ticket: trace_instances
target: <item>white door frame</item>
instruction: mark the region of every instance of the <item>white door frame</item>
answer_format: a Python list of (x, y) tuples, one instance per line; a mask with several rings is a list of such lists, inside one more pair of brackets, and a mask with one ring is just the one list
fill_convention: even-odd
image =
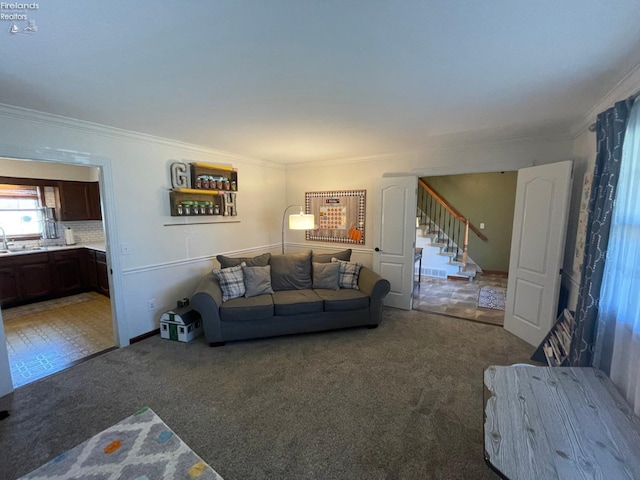
[[(102, 204), (102, 211), (105, 233), (105, 243), (108, 266), (113, 274), (108, 275), (110, 286), (110, 295), (115, 343), (119, 347), (129, 346), (129, 336), (127, 327), (124, 323), (124, 310), (123, 297), (117, 293), (123, 291), (122, 272), (119, 256), (115, 247), (118, 243), (117, 225), (115, 209), (115, 201), (111, 160), (103, 156), (46, 148), (39, 148), (14, 145), (0, 144), (0, 157), (15, 160), (34, 161), (92, 167), (98, 167), (100, 171), (100, 189)], [(3, 349), (6, 353), (6, 344), (3, 324), (0, 321), (0, 338), (4, 345), (0, 345), (0, 382), (3, 378), (4, 371), (9, 372), (8, 358), (5, 366), (3, 355)], [(14, 390), (10, 384), (10, 390), (6, 391), (5, 386), (0, 383), (0, 397)]]

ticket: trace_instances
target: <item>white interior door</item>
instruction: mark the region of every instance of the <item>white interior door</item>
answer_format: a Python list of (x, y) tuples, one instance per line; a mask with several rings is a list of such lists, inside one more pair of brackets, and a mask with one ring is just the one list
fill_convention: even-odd
[(383, 303), (388, 306), (408, 310), (412, 309), (413, 294), (416, 208), (417, 204), (417, 176), (399, 176), (397, 177), (386, 177), (379, 180), (377, 186), (377, 195), (374, 214), (379, 228), (375, 236), (375, 246), (373, 260), (373, 269), (390, 282), (391, 288)]
[(543, 339), (555, 321), (562, 271), (572, 172), (572, 160), (558, 163), (527, 168), (518, 171), (516, 198), (510, 258), (508, 284), (505, 313), (504, 328), (532, 345), (537, 346)]

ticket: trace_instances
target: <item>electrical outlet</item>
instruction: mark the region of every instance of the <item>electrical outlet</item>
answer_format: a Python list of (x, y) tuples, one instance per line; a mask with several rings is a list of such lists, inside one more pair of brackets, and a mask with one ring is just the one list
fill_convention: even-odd
[(479, 227), (481, 230), (485, 228), (485, 223), (483, 222), (479, 224)]
[(148, 309), (149, 311), (153, 311), (156, 310), (156, 299), (149, 299), (148, 302)]

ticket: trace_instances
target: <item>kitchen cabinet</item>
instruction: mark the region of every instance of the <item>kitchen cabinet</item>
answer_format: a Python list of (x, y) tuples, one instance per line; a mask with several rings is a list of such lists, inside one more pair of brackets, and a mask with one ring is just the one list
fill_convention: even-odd
[(83, 288), (79, 254), (78, 249), (50, 253), (50, 263), (52, 267), (53, 288), (56, 294), (60, 296), (70, 295), (81, 292)]
[(99, 186), (98, 182), (57, 181), (58, 191), (57, 204), (59, 215), (59, 220), (64, 221), (102, 220), (101, 210)]
[(108, 271), (105, 253), (83, 248), (75, 249), (4, 256), (0, 257), (0, 305), (4, 307), (13, 306), (53, 298), (62, 297), (86, 291), (97, 291), (109, 297)]
[(96, 251), (84, 248), (79, 251), (82, 282), (82, 283), (85, 288), (91, 290), (98, 290), (98, 276), (96, 262)]
[(19, 300), (20, 294), (18, 290), (17, 269), (11, 265), (0, 267), (0, 305), (4, 306), (15, 302)]
[(102, 294), (108, 296), (110, 295), (109, 289), (108, 270), (108, 266), (106, 260), (106, 254), (103, 252), (96, 252), (96, 259), (97, 281), (97, 291)]
[(2, 258), (0, 265), (0, 303), (3, 307), (9, 305), (24, 303), (29, 300), (49, 296), (53, 290), (51, 280), (51, 271), (47, 252), (24, 255)]

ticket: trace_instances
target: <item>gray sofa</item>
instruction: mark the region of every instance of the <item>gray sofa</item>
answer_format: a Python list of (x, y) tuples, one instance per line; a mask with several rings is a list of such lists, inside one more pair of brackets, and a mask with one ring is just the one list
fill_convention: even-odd
[[(275, 255), (266, 254), (250, 258), (237, 258), (218, 256), (222, 269), (206, 275), (199, 283), (191, 299), (191, 307), (202, 316), (205, 339), (212, 346), (220, 346), (229, 341), (302, 333), (360, 326), (376, 328), (381, 320), (383, 301), (390, 289), (390, 283), (367, 267), (359, 266), (358, 279), (348, 276), (348, 270), (357, 264), (349, 263), (351, 249), (333, 254), (314, 255), (311, 251), (301, 254)], [(245, 295), (223, 301), (227, 284), (223, 272), (244, 270)], [(249, 296), (253, 277), (249, 275), (253, 270), (263, 275), (256, 294)], [(335, 283), (335, 264), (340, 267), (340, 288)]]

